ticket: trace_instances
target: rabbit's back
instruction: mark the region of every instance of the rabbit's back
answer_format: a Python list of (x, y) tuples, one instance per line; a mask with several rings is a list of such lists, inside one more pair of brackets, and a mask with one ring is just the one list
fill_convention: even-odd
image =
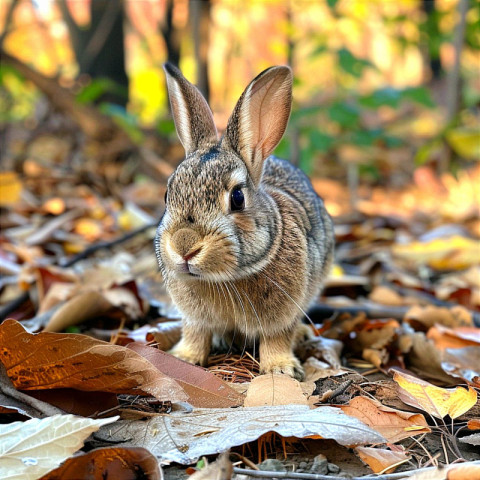
[(316, 284), (319, 278), (324, 279), (330, 268), (332, 261), (334, 246), (333, 222), (325, 207), (322, 199), (315, 191), (310, 180), (306, 174), (289, 162), (274, 156), (269, 156), (265, 162), (262, 183), (267, 191), (271, 190), (279, 192), (286, 196), (286, 200), (291, 202), (297, 207), (295, 222), (302, 229), (307, 240), (308, 250), (308, 272), (313, 289), (316, 290)]

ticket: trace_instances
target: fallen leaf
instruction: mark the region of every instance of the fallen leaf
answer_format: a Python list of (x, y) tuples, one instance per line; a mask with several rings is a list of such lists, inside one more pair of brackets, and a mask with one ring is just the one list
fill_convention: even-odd
[(442, 367), (442, 352), (436, 348), (433, 342), (427, 338), (423, 332), (407, 333), (402, 338), (403, 340), (408, 339), (410, 343), (408, 349), (404, 350), (408, 355), (409, 368), (417, 374), (438, 384), (452, 385), (456, 383), (455, 377), (448, 375)]
[(286, 375), (278, 374), (267, 374), (258, 376), (252, 380), (248, 389), (244, 404), (245, 407), (253, 407), (265, 405), (288, 405), (293, 404), (308, 405), (307, 399), (302, 390), (300, 382)]
[(162, 401), (170, 401), (174, 402), (186, 400), (187, 396), (175, 381), (159, 372), (151, 363), (132, 350), (79, 334), (64, 334), (45, 332), (34, 334), (29, 333), (16, 320), (6, 320), (0, 326), (0, 351), (2, 360), (15, 387), (22, 390), (33, 390), (59, 388), (74, 388), (80, 390), (138, 394), (142, 395), (149, 394)]
[(16, 173), (11, 171), (5, 172), (0, 172), (0, 207), (7, 207), (13, 205), (19, 201), (22, 189), (22, 184)]
[(437, 238), (427, 242), (413, 242), (409, 244), (396, 244), (392, 246), (392, 251), (395, 257), (411, 262), (417, 265), (428, 265), (439, 270), (462, 270), (478, 263), (478, 255), (480, 244), (478, 240), (455, 235), (445, 238)]
[(472, 388), (468, 386), (468, 390), (461, 387), (457, 387), (453, 389), (448, 389), (437, 387), (425, 381), (394, 368), (393, 380), (399, 385), (399, 395), (402, 401), (410, 405), (423, 410), (436, 418), (443, 418), (447, 415), (454, 419), (471, 409), (476, 404), (477, 398), (477, 392)]
[(381, 304), (386, 305), (397, 306), (401, 306), (405, 305), (405, 299), (394, 290), (390, 288), (386, 287), (382, 285), (377, 285), (379, 286), (375, 286), (369, 296), (369, 300)]
[(480, 433), (476, 433), (468, 436), (463, 437), (459, 439), (460, 442), (469, 444), (471, 445), (480, 446)]
[(196, 472), (191, 476), (190, 475), (189, 480), (231, 480), (233, 471), (233, 466), (229, 459), (227, 451), (220, 455), (216, 461), (208, 465), (201, 470)]
[(480, 346), (470, 346), (470, 347), (451, 349), (447, 349), (442, 356), (442, 367), (447, 374), (464, 379), (467, 382), (474, 384), (478, 387), (480, 387)]
[(114, 422), (118, 417), (97, 420), (67, 415), (54, 415), (54, 416), (42, 419), (31, 419), (24, 422), (16, 422), (5, 425), (0, 425), (0, 479), (16, 478), (26, 480), (36, 480), (57, 466), (82, 447), (85, 439), (92, 433), (97, 431), (101, 426)]
[(408, 461), (411, 457), (404, 452), (396, 452), (386, 449), (367, 447), (356, 447), (355, 451), (363, 462), (364, 462), (371, 468), (374, 473), (390, 473), (394, 472), (397, 466)]
[(317, 380), (334, 376), (338, 376), (343, 375), (349, 373), (348, 371), (341, 368), (336, 368), (330, 367), (330, 365), (326, 363), (321, 361), (314, 357), (309, 357), (303, 364), (305, 375), (305, 382), (316, 382)]
[(342, 445), (385, 444), (385, 438), (358, 420), (343, 413), (340, 409), (331, 407), (321, 407), (314, 409), (301, 405), (283, 406), (243, 407), (233, 409), (198, 409), (191, 412), (173, 412), (168, 415), (160, 415), (150, 418), (146, 421), (120, 421), (96, 434), (96, 436), (107, 441), (126, 442), (125, 445), (142, 446), (158, 457), (161, 463), (177, 462), (183, 464), (190, 464), (196, 462), (200, 456), (219, 453), (231, 447), (241, 445), (255, 440), (265, 433), (273, 431), (285, 437), (294, 436), (298, 438), (312, 437), (333, 439)]
[(422, 414), (405, 412), (382, 405), (379, 401), (367, 397), (357, 396), (352, 399), (348, 405), (343, 405), (340, 407), (345, 413), (358, 419), (373, 429), (377, 431), (388, 440), (389, 443), (395, 443), (403, 439), (430, 432), (427, 422)]
[(464, 326), (469, 327), (473, 327), (473, 321), (471, 313), (463, 307), (458, 305), (450, 308), (429, 305), (425, 307), (414, 306), (409, 309), (405, 315), (404, 320), (412, 325), (417, 330), (422, 329), (426, 331), (431, 327), (437, 324), (443, 325), (449, 327), (459, 327)]
[(167, 353), (161, 351), (155, 348), (134, 342), (128, 344), (127, 349), (135, 352), (140, 355), (157, 368), (161, 372), (176, 381), (183, 389), (188, 396), (188, 402), (192, 405), (196, 407), (214, 408), (238, 406), (243, 404), (244, 398), (241, 394), (231, 388), (229, 384), (203, 368), (183, 361)]
[(441, 349), (439, 350), (462, 348), (472, 346), (476, 346), (480, 347), (480, 329), (473, 327), (463, 327), (449, 328), (443, 325), (437, 324), (429, 329), (427, 333), (427, 338), (431, 339), (434, 341), (436, 348)]
[(467, 428), (470, 430), (479, 430), (480, 428), (480, 418), (473, 418), (475, 419), (470, 419), (467, 424)]
[(147, 450), (143, 448), (134, 448), (109, 447), (105, 448), (98, 448), (87, 453), (67, 459), (62, 465), (43, 476), (40, 480), (76, 480), (80, 479), (99, 480), (103, 480), (109, 478), (117, 480), (130, 480), (134, 479), (157, 480), (161, 479), (159, 466), (156, 458)]

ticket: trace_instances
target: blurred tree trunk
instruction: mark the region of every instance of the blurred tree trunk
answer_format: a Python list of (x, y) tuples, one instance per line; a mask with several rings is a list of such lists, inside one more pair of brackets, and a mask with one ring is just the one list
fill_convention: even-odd
[(68, 27), (72, 45), (81, 74), (87, 74), (93, 79), (106, 78), (111, 80), (120, 87), (116, 92), (107, 92), (101, 96), (100, 101), (105, 101), (124, 106), (128, 103), (128, 79), (125, 69), (124, 25), (124, 10), (122, 0), (94, 0), (90, 2), (90, 13), (91, 19), (89, 28), (79, 27), (74, 20), (69, 11), (65, 0), (59, 0), (59, 4), (64, 20)]
[(425, 20), (428, 39), (428, 44), (424, 48), (424, 52), (425, 60), (429, 65), (432, 76), (432, 81), (434, 82), (439, 79), (440, 79), (442, 71), (439, 48), (437, 38), (439, 38), (441, 34), (438, 21), (435, 0), (422, 0), (421, 5), (422, 10), (426, 13), (426, 20)]
[(166, 5), (165, 21), (160, 29), (165, 42), (167, 53), (167, 61), (178, 67), (180, 58), (181, 32), (173, 26), (173, 20), (174, 0), (167, 0)]
[(197, 86), (208, 102), (209, 98), (208, 56), (209, 46), (209, 34), (210, 22), (211, 0), (190, 0), (189, 7), (191, 25), (194, 48), (194, 53), (197, 72)]

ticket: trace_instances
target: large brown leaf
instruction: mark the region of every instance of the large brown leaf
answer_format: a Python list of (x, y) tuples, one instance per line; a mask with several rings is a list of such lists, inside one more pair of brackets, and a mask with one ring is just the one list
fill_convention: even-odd
[(44, 332), (36, 334), (29, 333), (16, 320), (7, 320), (0, 325), (0, 356), (15, 387), (22, 390), (33, 390), (59, 388), (74, 388), (79, 390), (152, 395), (162, 401), (170, 401), (174, 402), (186, 400), (187, 396), (177, 382), (160, 372), (147, 360), (132, 350), (79, 334), (56, 333)]
[(136, 342), (128, 344), (128, 348), (133, 350), (144, 357), (163, 373), (176, 380), (182, 387), (189, 397), (187, 401), (195, 407), (212, 408), (217, 408), (238, 406), (243, 404), (244, 397), (230, 386), (230, 385), (208, 371), (200, 367), (190, 364), (160, 350)]

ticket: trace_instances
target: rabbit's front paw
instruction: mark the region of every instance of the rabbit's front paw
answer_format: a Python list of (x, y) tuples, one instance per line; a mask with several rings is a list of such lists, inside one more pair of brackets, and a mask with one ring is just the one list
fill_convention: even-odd
[(170, 350), (169, 353), (180, 359), (192, 364), (205, 365), (207, 360), (208, 354), (209, 352), (193, 348), (180, 341), (177, 345)]
[(304, 371), (299, 361), (296, 357), (292, 356), (282, 356), (280, 357), (270, 358), (266, 361), (262, 361), (260, 367), (261, 373), (265, 373), (284, 374), (288, 375), (294, 378), (299, 381), (303, 381), (305, 376)]

